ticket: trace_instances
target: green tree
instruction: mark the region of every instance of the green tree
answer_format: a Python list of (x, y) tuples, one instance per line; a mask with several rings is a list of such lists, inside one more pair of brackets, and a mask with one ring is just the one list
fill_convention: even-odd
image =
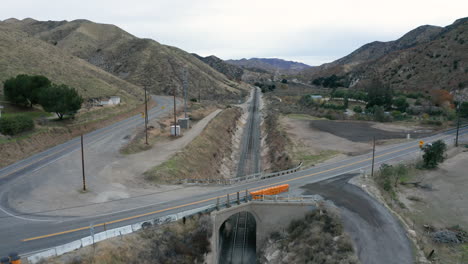
[(282, 79), (282, 81), (281, 82), (285, 84), (289, 83), (288, 82), (287, 79)]
[(44, 88), (48, 87), (52, 84), (49, 79), (43, 76), (39, 75), (31, 76), (22, 74), (9, 79), (4, 82), (4, 92), (5, 96), (8, 100), (14, 104), (23, 105), (31, 107), (35, 104), (39, 103), (39, 96)]
[(373, 111), (374, 121), (380, 122), (384, 122), (386, 121), (385, 114), (383, 107), (375, 105), (373, 108)]
[(468, 102), (462, 102), (460, 105), (459, 112), (460, 116), (466, 118), (468, 118)]
[(440, 162), (443, 162), (445, 158), (444, 156), (445, 152), (447, 149), (447, 147), (444, 141), (440, 140), (438, 140), (431, 144), (428, 144), (423, 147), (424, 154), (423, 155), (423, 167), (429, 169), (436, 168)]
[(83, 101), (82, 97), (78, 94), (76, 90), (65, 85), (57, 85), (53, 84), (45, 89), (41, 94), (40, 99), (40, 103), (43, 107), (45, 111), (52, 112), (56, 113), (59, 119), (63, 119), (64, 114), (72, 115), (76, 113), (81, 107)]
[(374, 80), (368, 85), (367, 90), (367, 96), (368, 102), (366, 108), (370, 108), (376, 105), (384, 107), (384, 109), (388, 109), (391, 108), (392, 102), (392, 92), (391, 88), (387, 85), (385, 85), (381, 82), (378, 80)]
[(401, 96), (394, 100), (393, 99), (393, 104), (397, 109), (398, 111), (402, 112), (406, 112), (406, 110), (409, 105), (407, 101), (406, 102), (406, 97), (402, 96)]

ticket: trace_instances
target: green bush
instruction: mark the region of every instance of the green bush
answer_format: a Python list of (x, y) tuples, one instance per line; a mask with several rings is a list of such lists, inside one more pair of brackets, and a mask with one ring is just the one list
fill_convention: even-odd
[(34, 129), (34, 123), (32, 118), (28, 116), (20, 115), (16, 115), (14, 116), (8, 116), (0, 118), (0, 133), (4, 134), (5, 135), (14, 135), (27, 131)]
[(428, 144), (423, 147), (424, 154), (423, 155), (423, 167), (429, 169), (436, 168), (440, 162), (443, 162), (445, 158), (444, 155), (447, 149), (447, 147), (444, 141), (440, 140), (438, 140), (431, 144)]
[(362, 113), (363, 110), (361, 106), (355, 106), (353, 109), (354, 112), (358, 113)]

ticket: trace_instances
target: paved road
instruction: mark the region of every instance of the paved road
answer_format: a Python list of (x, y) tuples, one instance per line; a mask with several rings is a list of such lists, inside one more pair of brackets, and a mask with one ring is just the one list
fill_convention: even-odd
[(261, 122), (260, 111), (260, 101), (259, 88), (255, 87), (253, 90), (251, 98), (248, 109), (249, 113), (247, 121), (245, 126), (241, 144), (240, 155), (237, 172), (238, 177), (257, 173), (261, 171), (260, 164), (260, 152), (261, 130), (260, 126)]
[[(278, 184), (289, 183), (292, 190), (297, 190), (306, 184), (333, 178), (343, 174), (359, 171), (371, 167), (371, 153), (320, 166), (315, 167), (292, 174), (249, 183), (240, 184), (223, 188), (207, 188), (204, 192), (182, 199), (178, 197), (172, 199), (155, 201), (149, 205), (143, 205), (135, 209), (125, 210), (108, 214), (89, 217), (73, 217), (51, 221), (32, 221), (19, 218), (24, 216), (16, 216), (0, 215), (0, 233), (2, 241), (0, 245), (0, 256), (13, 250), (25, 253), (60, 245), (89, 235), (89, 223), (94, 223), (96, 232), (101, 232), (105, 222), (108, 229), (143, 221), (215, 203), (217, 198), (223, 199), (228, 194), (234, 195), (236, 191), (241, 191), (241, 198), (246, 189), (251, 190), (259, 189)], [(420, 152), (417, 141), (409, 142), (390, 146), (376, 152), (376, 165), (396, 159), (402, 159)], [(453, 143), (454, 131), (452, 130), (425, 139), (426, 143), (441, 138)], [(187, 187), (180, 190), (175, 190), (172, 192), (189, 192), (192, 187)], [(465, 136), (468, 132), (468, 128), (462, 128), (460, 135)]]

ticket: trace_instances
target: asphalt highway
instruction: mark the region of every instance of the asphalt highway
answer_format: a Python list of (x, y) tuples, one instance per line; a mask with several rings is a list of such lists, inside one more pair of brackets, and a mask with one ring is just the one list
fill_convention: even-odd
[[(23, 254), (67, 243), (90, 235), (90, 227), (89, 223), (93, 223), (95, 233), (103, 231), (104, 226), (108, 229), (127, 225), (215, 203), (218, 197), (223, 201), (227, 194), (231, 194), (231, 199), (235, 196), (236, 192), (240, 192), (242, 198), (246, 190), (256, 190), (279, 184), (289, 184), (292, 191), (306, 184), (333, 178), (346, 173), (357, 172), (367, 169), (371, 166), (372, 152), (325, 165), (314, 167), (291, 174), (263, 180), (218, 188), (206, 187), (206, 192), (183, 199), (171, 199), (163, 201), (154, 201), (154, 204), (142, 206), (134, 209), (130, 209), (102, 215), (97, 212), (95, 216), (87, 217), (75, 217), (43, 221), (31, 221), (20, 215), (10, 215), (0, 213), (0, 255), (4, 255), (11, 251), (15, 251)], [(26, 170), (41, 166), (41, 164), (52, 161), (56, 151), (68, 151), (67, 148), (74, 148), (73, 142), (63, 144), (60, 148), (36, 155), (32, 158), (26, 160), (0, 171), (0, 177), (16, 177)], [(417, 139), (409, 142), (389, 146), (376, 152), (375, 156), (376, 168), (382, 163), (400, 160), (420, 152)], [(439, 139), (443, 139), (453, 145), (455, 130), (450, 130), (424, 139), (425, 143)], [(460, 137), (465, 136), (468, 132), (468, 128), (464, 127), (460, 131)], [(144, 120), (136, 116), (129, 119), (141, 124)], [(89, 141), (94, 136), (99, 136), (98, 131), (86, 135)], [(112, 126), (124, 125), (131, 121), (126, 120)], [(156, 115), (160, 109), (153, 109), (152, 115)], [(33, 164), (36, 158), (40, 164)], [(184, 187), (183, 191), (193, 187)]]

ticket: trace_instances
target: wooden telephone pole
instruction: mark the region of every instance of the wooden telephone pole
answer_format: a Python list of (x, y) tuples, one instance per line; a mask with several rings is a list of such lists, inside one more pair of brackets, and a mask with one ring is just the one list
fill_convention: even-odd
[(374, 169), (375, 153), (375, 135), (373, 138), (373, 148), (372, 161), (371, 176), (372, 178), (374, 175)]
[(173, 95), (174, 112), (174, 135), (177, 136), (177, 125), (176, 108), (176, 87), (174, 84)]
[(83, 138), (83, 134), (81, 134), (81, 149), (82, 165), (82, 175), (83, 187), (83, 191), (86, 191), (86, 182), (85, 173), (84, 156), (84, 149)]
[(148, 116), (147, 99), (147, 88), (145, 85), (144, 89), (145, 87), (145, 139), (146, 137), (145, 141), (145, 144), (148, 145)]

